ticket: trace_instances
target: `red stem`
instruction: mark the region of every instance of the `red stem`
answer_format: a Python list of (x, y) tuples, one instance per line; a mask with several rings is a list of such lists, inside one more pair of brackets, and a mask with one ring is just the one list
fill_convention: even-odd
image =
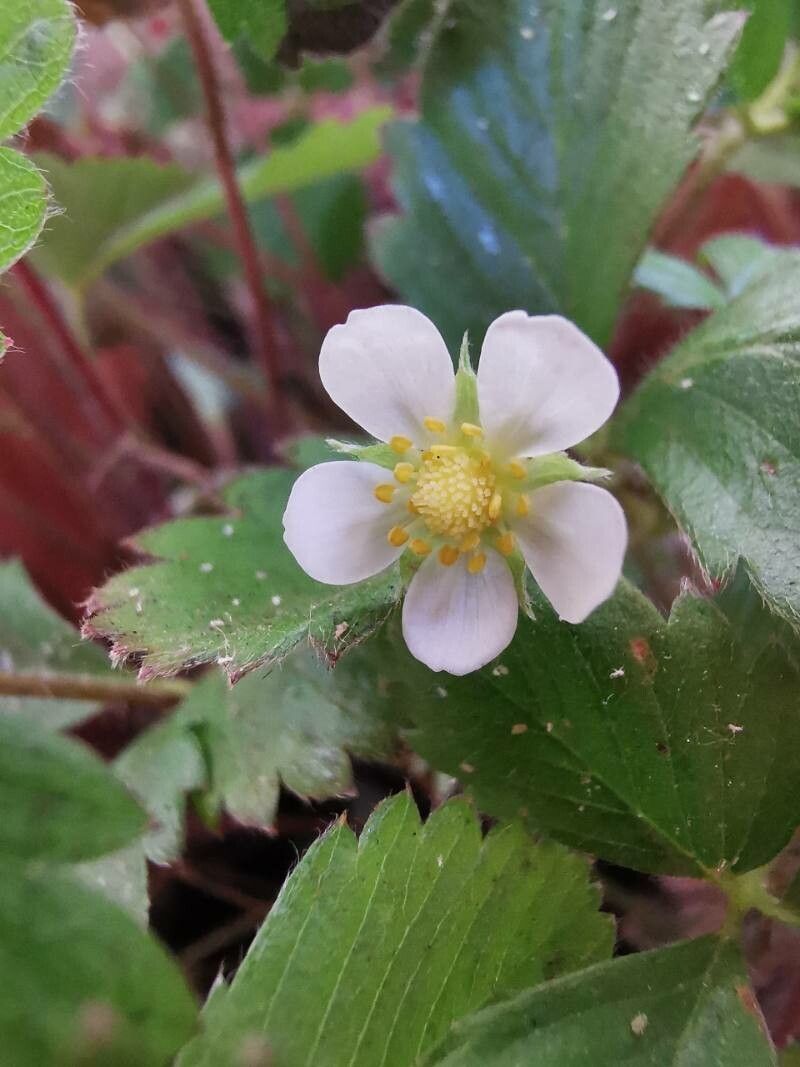
[(221, 98), (219, 79), (204, 25), (193, 0), (179, 0), (179, 5), (190, 45), (192, 49), (205, 101), (207, 123), (213, 143), (217, 172), (224, 192), (238, 250), (254, 309), (257, 328), (258, 355), (266, 378), (272, 387), (273, 399), (277, 400), (281, 382), (277, 338), (273, 314), (264, 288), (259, 256), (243, 197), (238, 182), (231, 148), (227, 138), (225, 116)]
[(113, 427), (121, 429), (129, 424), (129, 418), (106, 385), (98, 370), (76, 339), (59, 306), (49, 289), (25, 261), (20, 261), (12, 268), (12, 272), (23, 286), (32, 302), (61, 346), (63, 351), (76, 371), (86, 384), (90, 392), (110, 420)]

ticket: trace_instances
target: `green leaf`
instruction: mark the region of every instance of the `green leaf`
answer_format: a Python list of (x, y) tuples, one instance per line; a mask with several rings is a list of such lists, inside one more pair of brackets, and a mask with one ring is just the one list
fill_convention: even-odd
[(758, 588), (787, 618), (800, 619), (800, 584), (797, 569), (797, 535), (800, 519), (800, 254), (775, 252), (774, 262), (736, 300), (714, 313), (653, 370), (624, 407), (614, 438), (618, 447), (639, 462), (691, 540), (711, 574), (722, 575), (742, 555)]
[[(437, 769), (459, 777), (483, 811), (500, 818), (524, 817), (533, 827), (573, 847), (638, 870), (676, 874), (706, 875), (725, 865), (739, 873), (763, 865), (781, 849), (800, 820), (794, 753), (800, 743), (800, 722), (796, 710), (800, 672), (778, 640), (751, 645), (713, 602), (686, 595), (677, 602), (668, 625), (641, 594), (623, 581), (614, 597), (577, 627), (561, 623), (541, 595), (534, 597), (535, 622), (521, 616), (514, 641), (496, 663), (463, 679), (433, 674), (410, 657), (394, 628), (387, 627), (365, 656), (355, 654), (336, 667), (344, 696), (350, 678), (366, 693), (369, 678), (382, 715), (407, 727), (408, 743)], [(766, 611), (749, 589), (752, 617)]]
[(67, 862), (94, 858), (125, 845), (144, 830), (145, 814), (109, 770), (82, 745), (53, 734), (31, 721), (0, 716), (0, 806), (4, 814), (0, 826), (0, 853), (25, 858), (45, 858), (52, 861)]
[(586, 862), (552, 845), (534, 845), (517, 826), (494, 831), (483, 841), (473, 811), (462, 801), (453, 801), (438, 809), (423, 827), (411, 797), (402, 794), (378, 807), (357, 843), (352, 831), (340, 824), (312, 846), (283, 889), (229, 989), (207, 1007), (203, 1034), (185, 1049), (178, 1062), (183, 1067), (233, 1063), (246, 1036), (261, 1034), (275, 1067), (292, 1067), (297, 1064), (408, 1067), (447, 1032), (453, 1020), (492, 1000), (609, 955), (612, 941), (611, 925), (597, 911), (597, 896), (588, 883)]
[(728, 299), (739, 296), (754, 280), (772, 267), (779, 250), (757, 238), (744, 234), (731, 233), (721, 235), (704, 242), (699, 251), (699, 258), (711, 267), (724, 285)]
[(266, 676), (254, 671), (231, 689), (218, 671), (199, 682), (184, 705), (165, 722), (145, 732), (117, 761), (117, 771), (152, 814), (157, 827), (148, 837), (148, 855), (158, 863), (172, 859), (182, 843), (182, 814), (185, 791), (205, 789), (204, 809), (216, 812), (222, 807), (239, 820), (260, 826), (271, 823), (277, 806), (281, 782), (299, 796), (320, 799), (345, 792), (353, 788), (349, 752), (367, 758), (385, 758), (394, 748), (395, 730), (372, 711), (353, 701), (340, 706), (334, 675), (306, 654), (296, 654)]
[(466, 327), (477, 340), (492, 319), (510, 307), (562, 312), (602, 344), (608, 340), (617, 311), (656, 214), (699, 147), (690, 130), (718, 79), (743, 22), (739, 14), (721, 14), (704, 24), (704, 0), (633, 0), (613, 6), (605, 0), (515, 0), (489, 8), (467, 0), (453, 0), (426, 65), (420, 122), (394, 125), (387, 144), (395, 163), (395, 185), (405, 216), (387, 223), (377, 235), (375, 251), (380, 268), (405, 299), (433, 317), (454, 349)]
[(283, 469), (262, 470), (237, 480), (223, 495), (232, 515), (180, 519), (143, 532), (132, 542), (139, 551), (157, 560), (112, 577), (94, 596), (87, 632), (113, 640), (115, 657), (144, 654), (140, 675), (143, 680), (207, 662), (219, 662), (234, 681), (249, 670), (281, 660), (298, 644), (308, 639), (334, 660), (369, 634), (386, 618), (404, 590), (398, 567), (392, 567), (366, 582), (344, 587), (323, 586), (305, 575), (283, 543), (282, 516), (295, 474)]
[(328, 278), (337, 282), (358, 260), (364, 247), (364, 229), (367, 213), (367, 197), (363, 182), (355, 175), (340, 175), (295, 193), (294, 201), (308, 237)]
[(71, 6), (64, 0), (16, 0), (4, 4), (0, 14), (0, 142), (17, 133), (35, 115), (59, 86), (67, 71), (75, 42), (76, 25)]
[(596, 966), (526, 992), (511, 1001), (487, 1009), (455, 1025), (452, 1034), (425, 1063), (439, 1067), (510, 1067), (527, 1063), (539, 1067), (614, 1067), (622, 1063), (635, 1067), (668, 1064), (677, 1067), (770, 1067), (777, 1062), (747, 978), (744, 965), (735, 946), (712, 938), (705, 938), (650, 952), (632, 955)]
[[(177, 167), (162, 167), (148, 160), (86, 158), (70, 164), (49, 156), (39, 157), (64, 214), (52, 220), (36, 253), (37, 261), (48, 274), (80, 289), (114, 263), (155, 240), (225, 212), (223, 193), (216, 179), (193, 180)], [(295, 142), (241, 166), (238, 172), (243, 194), (249, 202), (302, 189), (320, 180), (367, 165), (380, 154), (379, 129), (391, 112), (383, 106), (363, 112), (347, 124), (328, 119), (309, 127)]]
[[(81, 641), (78, 632), (42, 600), (19, 561), (0, 564), (0, 668), (22, 675), (32, 674), (42, 678), (51, 673), (103, 677), (112, 682), (119, 681), (119, 673), (112, 671), (105, 652), (97, 645)], [(95, 701), (0, 696), (0, 715), (23, 714), (53, 730), (74, 724), (94, 714), (100, 707)]]
[(634, 274), (635, 283), (660, 295), (666, 303), (672, 306), (691, 309), (712, 310), (725, 303), (725, 295), (710, 278), (688, 262), (675, 256), (664, 253), (654, 248), (648, 248), (639, 263)]
[(755, 100), (767, 87), (778, 72), (790, 32), (792, 16), (795, 5), (794, 0), (746, 0), (741, 6), (749, 11), (748, 19), (729, 71), (729, 79), (740, 98), (746, 101)]
[(42, 230), (45, 221), (47, 208), (46, 199), (47, 187), (42, 176), (34, 165), (22, 155), (8, 148), (0, 147), (0, 272), (7, 269), (29, 250)]
[(104, 1064), (162, 1067), (194, 1030), (196, 1008), (179, 972), (160, 947), (126, 913), (68, 878), (50, 871), (26, 871), (5, 864), (0, 885), (0, 970), (14, 979), (4, 982), (0, 994), (0, 1030), (3, 1034), (3, 1058), (15, 1067), (61, 1067), (65, 1064)]
[(239, 36), (244, 36), (249, 44), (263, 59), (268, 60), (274, 56), (288, 28), (285, 0), (209, 0), (209, 7), (224, 38), (229, 42), (234, 42)]

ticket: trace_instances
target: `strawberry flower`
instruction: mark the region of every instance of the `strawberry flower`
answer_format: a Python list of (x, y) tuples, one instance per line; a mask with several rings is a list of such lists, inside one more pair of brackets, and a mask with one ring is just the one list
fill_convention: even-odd
[(608, 473), (580, 466), (561, 451), (587, 438), (608, 419), (620, 395), (616, 372), (600, 350), (573, 324), (558, 316), (531, 317), (519, 310), (502, 315), (488, 328), (476, 376), (471, 368), (465, 342), (457, 375), (442, 337), (427, 317), (409, 307), (391, 305), (354, 312), (326, 336), (320, 356), (320, 378), (333, 401), (383, 445), (338, 447), (359, 459), (327, 462), (306, 470), (295, 483), (284, 516), (285, 542), (302, 568), (317, 581), (338, 585), (355, 583), (379, 573), (404, 555), (417, 566), (403, 604), (403, 636), (411, 653), (433, 670), (464, 675), (490, 662), (510, 643), (515, 631), (527, 567), (562, 620), (579, 624), (613, 592), (620, 575), (628, 535), (622, 510), (611, 493), (585, 481)]

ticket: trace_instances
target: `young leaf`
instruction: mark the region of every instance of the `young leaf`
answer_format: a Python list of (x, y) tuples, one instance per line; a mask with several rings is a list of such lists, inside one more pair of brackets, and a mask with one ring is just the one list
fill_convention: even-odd
[(660, 494), (692, 540), (704, 564), (712, 574), (721, 575), (742, 555), (757, 588), (788, 618), (800, 621), (800, 585), (796, 563), (800, 520), (800, 254), (775, 252), (773, 263), (738, 298), (716, 312), (688, 336), (648, 377), (624, 407), (615, 437), (619, 448), (640, 462)]
[(144, 813), (109, 770), (82, 745), (53, 734), (31, 721), (0, 716), (0, 809), (4, 813), (0, 825), (0, 854), (25, 858), (40, 858), (58, 862), (73, 862), (96, 857), (125, 845), (143, 831), (146, 820)]
[(537, 312), (558, 311), (573, 319), (600, 344), (607, 342), (621, 300), (656, 213), (698, 148), (690, 129), (719, 78), (743, 22), (740, 14), (720, 14), (704, 23), (704, 0), (632, 0), (614, 5), (605, 0), (569, 3), (558, 0), (518, 0), (492, 5), (453, 0), (428, 60), (423, 84), (421, 121), (393, 126), (388, 144), (395, 163), (395, 188), (406, 215), (381, 229), (374, 249), (381, 269), (407, 300), (434, 318), (454, 349), (467, 327), (478, 340), (491, 320), (512, 306)]
[(196, 685), (189, 699), (165, 722), (144, 733), (116, 762), (118, 773), (152, 814), (157, 827), (149, 836), (147, 846), (150, 857), (159, 863), (172, 859), (181, 845), (184, 792), (206, 789), (206, 807), (215, 810), (222, 806), (237, 819), (260, 826), (271, 823), (277, 805), (281, 781), (298, 795), (320, 799), (345, 792), (353, 786), (348, 751), (367, 758), (384, 758), (393, 751), (395, 734), (391, 726), (356, 703), (338, 706), (335, 676), (305, 653), (297, 653), (267, 675), (254, 671), (231, 689), (220, 672), (213, 672)]
[(648, 248), (637, 266), (634, 276), (635, 283), (641, 287), (657, 293), (669, 305), (682, 308), (712, 310), (721, 306), (725, 301), (725, 295), (715, 283), (703, 272), (685, 260), (662, 252), (654, 248)]
[(755, 100), (767, 87), (778, 72), (790, 32), (795, 0), (744, 0), (742, 6), (750, 13), (730, 68), (729, 80), (740, 97), (746, 101)]
[(3, 982), (0, 991), (0, 1030), (3, 1035), (3, 1059), (16, 1067), (58, 1067), (65, 1064), (134, 1064), (138, 1067), (162, 1067), (194, 1030), (196, 1008), (179, 972), (160, 947), (125, 912), (66, 877), (51, 871), (27, 871), (6, 863), (0, 883), (0, 970), (14, 979)]
[[(69, 164), (50, 156), (38, 156), (38, 161), (45, 170), (63, 214), (52, 220), (35, 257), (44, 271), (76, 288), (85, 286), (111, 265), (149, 243), (195, 223), (209, 220), (224, 212), (224, 196), (216, 179), (193, 180), (177, 167), (162, 167), (147, 160), (86, 158)], [(239, 179), (247, 202), (301, 189), (325, 178), (365, 166), (379, 156), (379, 130), (390, 114), (386, 107), (377, 107), (363, 112), (347, 124), (329, 119), (310, 126), (293, 144), (275, 149), (267, 156), (255, 159), (239, 167)]]
[(534, 1064), (538, 1067), (614, 1067), (621, 1063), (635, 1067), (666, 1065), (681, 1067), (774, 1067), (777, 1061), (737, 949), (729, 943), (709, 937), (604, 963), (531, 990), (455, 1024), (452, 1033), (425, 1062), (430, 1067), (507, 1067), (518, 1064)]
[(554, 845), (534, 845), (517, 826), (494, 831), (483, 841), (472, 809), (462, 801), (452, 801), (436, 811), (423, 827), (411, 798), (404, 794), (386, 802), (374, 812), (358, 843), (349, 828), (340, 824), (313, 846), (287, 882), (230, 987), (206, 1009), (204, 1031), (179, 1057), (180, 1067), (234, 1063), (248, 1035), (261, 1035), (276, 1067), (302, 1064), (407, 1067), (446, 1033), (453, 1020), (490, 1001), (608, 956), (612, 941), (611, 925), (597, 911), (597, 898), (589, 884), (585, 862)]
[[(17, 133), (38, 111), (58, 86), (66, 73), (75, 41), (75, 21), (71, 5), (64, 0), (16, 0), (0, 9), (0, 142)], [(0, 272), (4, 271), (28, 251), (42, 230), (46, 215), (46, 185), (41, 175), (30, 161), (12, 149), (0, 147)]]
[[(79, 633), (42, 600), (20, 562), (13, 561), (0, 564), (0, 664), (3, 670), (46, 678), (48, 674), (101, 677), (112, 683), (119, 681), (119, 672), (113, 672), (104, 651), (98, 645), (80, 641)], [(95, 713), (99, 707), (97, 701), (1, 696), (0, 701), (0, 714), (22, 713), (37, 723), (56, 729), (75, 724)]]
[[(795, 712), (800, 673), (779, 641), (760, 641), (754, 649), (713, 602), (686, 595), (676, 604), (668, 625), (642, 595), (623, 582), (614, 597), (578, 627), (561, 623), (540, 595), (534, 599), (535, 622), (521, 617), (515, 639), (496, 664), (461, 679), (433, 674), (411, 659), (391, 627), (377, 641), (385, 646), (344, 660), (337, 670), (344, 696), (350, 675), (366, 690), (365, 674), (373, 677), (373, 700), (385, 700), (383, 714), (409, 726), (409, 742), (435, 768), (459, 777), (474, 795), (481, 810), (502, 818), (525, 817), (533, 827), (573, 847), (638, 870), (701, 875), (727, 865), (739, 873), (763, 865), (781, 849), (800, 820), (794, 755), (800, 742), (800, 720)], [(765, 610), (749, 589), (753, 615)]]
[(699, 258), (710, 266), (724, 285), (728, 299), (739, 296), (755, 279), (763, 274), (773, 266), (778, 249), (753, 236), (737, 233), (728, 233), (710, 239), (703, 244), (699, 251)]
[(323, 586), (306, 576), (283, 543), (281, 520), (294, 473), (274, 468), (240, 478), (224, 494), (232, 515), (175, 520), (137, 535), (133, 546), (156, 561), (113, 576), (94, 596), (87, 633), (113, 639), (115, 656), (144, 653), (141, 678), (175, 673), (186, 666), (217, 661), (234, 680), (258, 666), (276, 663), (302, 641), (310, 640), (334, 659), (370, 633), (385, 619), (402, 593), (403, 584), (396, 566), (363, 583), (342, 587)]
[(21, 130), (35, 115), (58, 87), (66, 73), (72, 54), (77, 28), (71, 7), (65, 0), (15, 0), (3, 4), (0, 16), (0, 142)]
[(280, 43), (288, 28), (285, 0), (209, 0), (209, 7), (224, 38), (229, 42), (233, 42), (240, 36), (245, 37), (249, 45), (265, 60), (271, 59), (275, 54)]
[(17, 152), (0, 146), (0, 201), (2, 205), (0, 217), (0, 273), (8, 268), (29, 250), (42, 230), (46, 215), (46, 195), (47, 189), (44, 179), (33, 163)]

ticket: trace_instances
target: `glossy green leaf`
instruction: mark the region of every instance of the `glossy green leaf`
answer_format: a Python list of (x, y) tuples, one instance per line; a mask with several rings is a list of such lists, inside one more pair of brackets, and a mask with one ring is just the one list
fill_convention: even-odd
[(64, 0), (14, 0), (3, 4), (0, 13), (0, 142), (18, 132), (40, 109), (59, 86), (67, 71), (75, 42), (76, 24), (71, 5)]
[[(193, 180), (177, 167), (162, 167), (148, 160), (86, 158), (70, 164), (49, 156), (39, 156), (55, 195), (65, 212), (52, 220), (36, 255), (43, 270), (75, 287), (83, 287), (115, 262), (151, 242), (194, 224), (224, 213), (224, 198), (219, 184), (213, 179)], [(302, 189), (325, 178), (363, 167), (379, 156), (379, 129), (390, 113), (382, 106), (364, 112), (348, 123), (326, 120), (309, 127), (296, 141), (239, 167), (239, 178), (244, 196), (249, 202)]]
[(41, 174), (31, 161), (12, 149), (0, 147), (0, 272), (4, 271), (28, 251), (39, 235), (45, 222), (47, 207), (46, 197), (47, 187)]
[[(24, 675), (33, 674), (41, 677), (51, 673), (100, 677), (113, 683), (120, 679), (119, 672), (112, 671), (106, 654), (98, 645), (81, 641), (79, 633), (42, 600), (19, 561), (0, 564), (0, 669)], [(53, 729), (72, 725), (94, 714), (100, 706), (94, 701), (0, 696), (0, 714), (22, 714)]]
[(99, 858), (76, 865), (71, 870), (73, 877), (88, 887), (95, 890), (132, 915), (143, 928), (148, 925), (149, 905), (147, 859), (140, 840), (122, 849)]
[(747, 101), (755, 100), (767, 87), (778, 72), (790, 32), (795, 0), (744, 0), (741, 6), (750, 13), (730, 68), (729, 79), (740, 98)]
[(429, 1067), (515, 1067), (525, 1064), (540, 1067), (614, 1067), (622, 1063), (635, 1067), (774, 1067), (777, 1061), (747, 979), (744, 965), (735, 946), (710, 937), (651, 952), (633, 955), (605, 963), (526, 992), (515, 999), (487, 1009), (455, 1025), (452, 1034), (426, 1062)]
[[(535, 622), (521, 617), (514, 641), (495, 664), (462, 679), (434, 674), (409, 657), (398, 634), (388, 627), (363, 657), (358, 652), (337, 667), (343, 694), (352, 675), (364, 692), (373, 677), (373, 703), (386, 704), (382, 714), (406, 725), (409, 744), (437, 769), (459, 777), (484, 812), (506, 819), (522, 815), (532, 826), (572, 847), (638, 870), (699, 875), (726, 865), (739, 873), (763, 865), (782, 848), (800, 820), (794, 753), (800, 743), (800, 722), (796, 710), (800, 674), (795, 660), (777, 640), (750, 646), (747, 637), (713, 602), (686, 595), (677, 602), (668, 625), (642, 595), (623, 582), (614, 597), (578, 627), (561, 623), (540, 595), (534, 598)], [(771, 619), (749, 587), (750, 612), (769, 633)], [(776, 618), (772, 632), (785, 626)]]
[(143, 653), (141, 678), (174, 673), (186, 666), (217, 661), (234, 680), (252, 668), (278, 662), (300, 643), (309, 640), (334, 659), (368, 635), (384, 620), (402, 594), (403, 584), (397, 566), (363, 583), (342, 587), (323, 586), (306, 576), (283, 543), (282, 516), (295, 475), (289, 470), (273, 469), (254, 473), (238, 480), (224, 493), (231, 515), (180, 519), (146, 531), (136, 537), (134, 547), (155, 560), (112, 577), (94, 596), (88, 632), (112, 639), (116, 657)]
[(774, 262), (738, 298), (712, 315), (652, 371), (624, 408), (616, 434), (617, 447), (641, 463), (648, 476), (694, 544), (706, 568), (720, 576), (742, 555), (759, 590), (788, 618), (800, 619), (800, 579), (797, 557), (800, 512), (800, 254), (776, 252)]
[(239, 820), (261, 826), (271, 823), (277, 807), (281, 783), (300, 796), (321, 799), (348, 791), (353, 787), (349, 752), (367, 758), (386, 758), (394, 748), (395, 731), (362, 702), (340, 700), (334, 675), (307, 653), (296, 654), (267, 674), (252, 672), (231, 689), (219, 671), (209, 675), (196, 685), (189, 699), (168, 720), (144, 733), (117, 761), (117, 771), (151, 813), (155, 826), (147, 840), (148, 855), (159, 863), (174, 857), (182, 842), (182, 814), (186, 791), (204, 791), (203, 809), (213, 813), (222, 807)]
[(654, 248), (649, 248), (640, 261), (634, 274), (634, 282), (641, 287), (657, 293), (669, 305), (682, 308), (712, 310), (725, 303), (725, 295), (713, 281), (700, 270), (681, 258), (664, 253)]
[(490, 320), (511, 308), (564, 313), (602, 344), (606, 342), (654, 217), (698, 148), (691, 129), (721, 73), (743, 23), (739, 14), (721, 14), (705, 23), (703, 0), (634, 0), (613, 6), (605, 0), (518, 0), (490, 6), (454, 0), (427, 61), (420, 122), (394, 125), (387, 143), (395, 164), (395, 187), (405, 215), (383, 226), (374, 245), (379, 266), (405, 299), (433, 317), (455, 349), (466, 327), (478, 342)]
[(288, 27), (285, 0), (209, 0), (209, 7), (224, 38), (233, 43), (239, 36), (244, 36), (250, 46), (264, 59), (272, 59)]
[(0, 990), (0, 1022), (4, 1061), (17, 1067), (62, 1067), (66, 1064), (105, 1064), (117, 1067), (163, 1067), (194, 1029), (197, 1010), (178, 970), (155, 941), (122, 910), (68, 878), (50, 871), (27, 871), (5, 864), (0, 885), (0, 970), (9, 977)]
[(88, 859), (116, 850), (143, 832), (146, 820), (143, 811), (105, 765), (80, 744), (53, 734), (34, 722), (17, 717), (0, 716), (0, 806), (4, 814), (0, 826), (0, 853), (25, 858), (40, 858), (62, 862)]
[(494, 831), (483, 841), (475, 815), (464, 801), (452, 801), (437, 810), (423, 827), (411, 797), (402, 794), (378, 807), (359, 840), (340, 823), (313, 846), (287, 882), (230, 987), (205, 1012), (203, 1033), (179, 1056), (180, 1067), (234, 1063), (247, 1036), (261, 1035), (275, 1067), (313, 1064), (317, 1067), (407, 1067), (446, 1033), (453, 1020), (492, 1000), (608, 956), (612, 941), (611, 925), (597, 910), (597, 896), (588, 883), (586, 862), (553, 845), (534, 845), (517, 826)]
[(710, 266), (723, 284), (728, 299), (739, 296), (754, 280), (772, 267), (779, 250), (753, 236), (737, 233), (728, 233), (712, 238), (704, 243), (699, 250), (699, 259)]

